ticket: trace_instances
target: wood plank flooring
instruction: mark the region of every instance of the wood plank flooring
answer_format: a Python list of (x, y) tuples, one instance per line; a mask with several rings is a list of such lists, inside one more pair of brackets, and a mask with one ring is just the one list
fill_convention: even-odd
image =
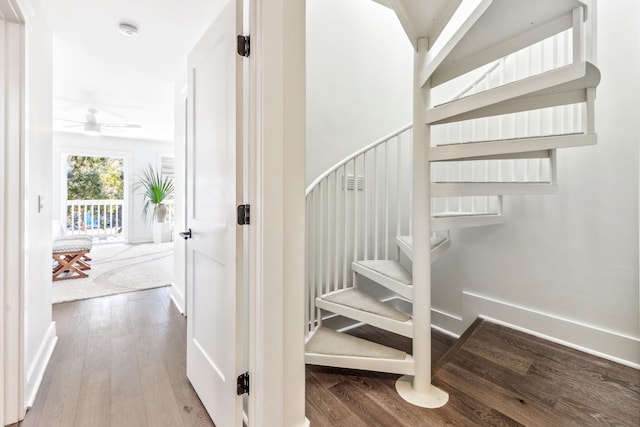
[[(640, 426), (640, 371), (610, 362), (490, 323), (478, 321), (459, 342), (434, 330), (432, 341), (435, 384), (450, 393), (450, 401), (445, 407), (434, 410), (418, 408), (403, 401), (395, 391), (396, 375), (311, 366), (306, 369), (306, 413), (313, 427), (482, 426)], [(53, 310), (59, 340), (33, 407), (19, 426), (65, 427), (140, 426), (214, 426), (185, 375), (186, 353), (186, 319), (180, 315), (170, 301), (168, 287), (56, 305)], [(411, 352), (411, 340), (366, 325), (349, 332), (354, 335)]]
[(186, 377), (186, 319), (181, 316), (170, 301), (169, 287), (54, 305), (53, 312), (59, 340), (32, 409), (27, 414), (20, 426), (63, 427), (154, 426), (215, 426), (211, 420)]
[[(640, 426), (640, 371), (605, 360), (491, 323), (480, 321), (454, 345), (453, 340), (437, 332), (433, 332), (433, 360), (442, 359), (435, 363), (433, 383), (450, 394), (449, 404), (436, 410), (418, 408), (403, 401), (395, 391), (396, 375), (311, 366), (307, 367), (306, 413), (313, 427), (354, 426), (409, 426), (523, 426)], [(411, 352), (411, 340), (365, 326), (354, 330), (351, 334)]]

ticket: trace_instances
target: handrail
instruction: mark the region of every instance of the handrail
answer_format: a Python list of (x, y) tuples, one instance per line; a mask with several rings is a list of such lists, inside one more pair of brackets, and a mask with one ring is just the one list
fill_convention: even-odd
[(467, 93), (471, 90), (481, 82), (485, 80), (505, 59), (496, 60), (490, 68), (478, 77), (470, 84), (466, 86), (463, 90), (461, 90), (455, 95), (452, 98), (449, 102), (462, 98)]
[(319, 183), (338, 169), (351, 161), (355, 158), (377, 146), (382, 144), (395, 137), (412, 128), (412, 124), (408, 124), (396, 131), (372, 143), (371, 143), (350, 155), (337, 163), (315, 179), (306, 189), (305, 196), (308, 196), (309, 194)]

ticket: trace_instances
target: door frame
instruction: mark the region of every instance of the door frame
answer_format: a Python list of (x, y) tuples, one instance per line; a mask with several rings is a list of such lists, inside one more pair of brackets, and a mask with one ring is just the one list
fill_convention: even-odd
[(305, 245), (305, 124), (306, 120), (305, 45), (306, 10), (304, 1), (276, 0), (250, 1), (251, 31), (249, 127), (249, 184), (251, 215), (249, 253), (250, 285), (249, 366), (252, 377), (249, 404), (249, 422), (256, 426), (267, 425), (293, 427), (308, 425), (305, 415), (304, 313)]
[[(24, 28), (25, 22), (19, 6), (14, 0), (0, 0), (0, 30), (6, 38), (6, 43), (0, 47), (0, 80), (7, 85), (0, 87), (0, 188), (6, 197), (0, 199), (0, 209), (2, 219), (0, 227), (0, 271), (4, 272), (0, 297), (0, 349), (4, 362), (0, 376), (0, 384), (4, 397), (0, 403), (0, 420), (5, 424), (15, 422), (24, 416), (24, 304), (22, 296), (23, 278), (23, 249), (24, 231), (22, 218), (23, 210), (21, 201), (25, 199), (22, 175), (24, 164), (23, 148), (24, 136), (24, 116), (25, 37)], [(16, 268), (7, 269), (8, 265)]]

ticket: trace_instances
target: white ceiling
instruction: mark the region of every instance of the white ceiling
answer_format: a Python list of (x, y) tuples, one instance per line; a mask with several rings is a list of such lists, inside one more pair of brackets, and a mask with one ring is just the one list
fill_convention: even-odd
[[(104, 135), (168, 141), (174, 139), (174, 86), (186, 72), (186, 56), (206, 30), (215, 17), (223, 0), (48, 0), (42, 2), (54, 35), (53, 54), (53, 117), (62, 119), (84, 121), (89, 107), (98, 110), (97, 121), (103, 123), (129, 123), (142, 125), (141, 129), (118, 129), (116, 133), (103, 130)], [(126, 37), (119, 33), (118, 25), (122, 22), (133, 24), (139, 28), (138, 36)], [(83, 127), (68, 127), (71, 123), (54, 120), (54, 131), (83, 132)]]

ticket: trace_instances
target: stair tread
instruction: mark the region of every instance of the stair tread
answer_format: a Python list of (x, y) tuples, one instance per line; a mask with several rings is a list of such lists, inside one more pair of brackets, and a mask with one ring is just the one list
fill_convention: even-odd
[(411, 275), (398, 261), (388, 260), (363, 260), (361, 261), (355, 261), (354, 263), (374, 271), (390, 278), (405, 285), (412, 285), (412, 279)]
[(486, 11), (479, 18), (473, 26), (451, 50), (431, 77), (432, 86), (438, 85), (521, 49), (571, 27), (571, 14), (573, 9), (580, 6), (584, 6), (584, 2), (579, 0), (538, 0), (534, 2), (525, 2), (509, 0), (493, 0)]
[(555, 106), (584, 102), (584, 98), (576, 91), (596, 87), (600, 80), (600, 72), (596, 66), (588, 62), (582, 62), (565, 66), (461, 98), (432, 107), (428, 110), (427, 123), (432, 125), (492, 116), (522, 111), (526, 111)]
[(411, 316), (407, 314), (395, 309), (374, 297), (356, 288), (349, 288), (321, 296), (322, 300), (349, 307), (353, 308), (384, 317), (401, 322), (405, 322), (411, 320)]
[(319, 327), (308, 340), (305, 346), (306, 353), (324, 354), (328, 355), (370, 358), (404, 360), (408, 357), (406, 352), (382, 345), (323, 327)]
[(554, 137), (568, 136), (583, 135), (583, 133), (574, 132), (576, 133), (556, 134), (542, 135), (522, 137), (511, 138), (502, 140), (484, 140), (463, 142), (438, 144), (431, 148), (440, 147), (465, 146), (473, 146), (475, 144), (498, 143), (502, 141), (521, 141), (531, 139), (533, 140)]
[(569, 133), (565, 134), (558, 134), (517, 138), (489, 140), (436, 145), (430, 149), (430, 161), (436, 161), (459, 160), (470, 158), (479, 158), (488, 156), (521, 154), (526, 153), (531, 153), (535, 154), (545, 150), (592, 145), (596, 144), (597, 138), (595, 134), (583, 133)]
[(516, 182), (512, 181), (433, 181), (432, 184), (457, 184), (472, 185), (476, 184), (481, 185), (493, 184), (506, 185), (515, 185), (519, 184), (532, 185), (548, 185), (551, 183), (548, 181), (520, 181)]
[(479, 213), (457, 212), (443, 212), (445, 213), (436, 214), (432, 215), (432, 218), (448, 218), (465, 217), (463, 218), (472, 217), (484, 217), (488, 216), (493, 217), (500, 216), (500, 213), (489, 212)]

